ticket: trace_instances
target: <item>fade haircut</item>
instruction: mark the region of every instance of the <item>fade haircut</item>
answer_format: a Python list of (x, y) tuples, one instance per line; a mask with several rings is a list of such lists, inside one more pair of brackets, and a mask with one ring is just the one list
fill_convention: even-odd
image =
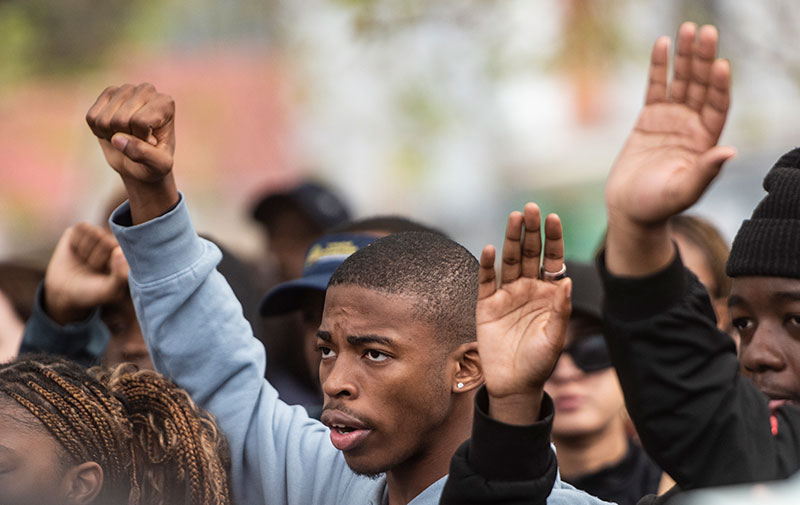
[(477, 297), (479, 264), (475, 257), (461, 245), (437, 233), (425, 232), (403, 232), (381, 238), (351, 255), (336, 269), (327, 286), (352, 285), (392, 295), (399, 295), (413, 300), (417, 316), (434, 327), (439, 338), (451, 348), (463, 343), (476, 340), (475, 316)]

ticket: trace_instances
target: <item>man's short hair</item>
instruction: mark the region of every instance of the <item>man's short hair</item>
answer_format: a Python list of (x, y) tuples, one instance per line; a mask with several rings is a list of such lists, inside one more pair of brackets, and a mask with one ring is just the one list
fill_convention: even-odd
[(406, 296), (413, 299), (419, 317), (433, 326), (450, 348), (476, 339), (475, 313), (477, 300), (479, 264), (475, 257), (461, 245), (439, 234), (427, 232), (403, 232), (384, 237), (359, 250), (347, 258), (331, 277), (328, 287), (343, 285), (353, 285), (392, 295)]

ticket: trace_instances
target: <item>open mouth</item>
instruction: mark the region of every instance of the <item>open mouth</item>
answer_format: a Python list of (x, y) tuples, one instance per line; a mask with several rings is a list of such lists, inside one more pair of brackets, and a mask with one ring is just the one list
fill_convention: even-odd
[(331, 431), (336, 431), (339, 433), (343, 434), (350, 433), (357, 430), (355, 428), (344, 425), (337, 424), (333, 424), (330, 428), (333, 430)]
[(338, 449), (344, 451), (351, 451), (361, 444), (369, 435), (372, 431), (367, 425), (354, 417), (338, 410), (328, 409), (323, 412), (321, 419), (324, 424), (330, 428), (330, 436), (332, 444)]

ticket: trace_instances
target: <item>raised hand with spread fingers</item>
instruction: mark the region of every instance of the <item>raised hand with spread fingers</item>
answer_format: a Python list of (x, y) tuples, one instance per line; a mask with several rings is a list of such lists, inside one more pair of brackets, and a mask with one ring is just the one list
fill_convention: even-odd
[(495, 248), (488, 245), (481, 254), (479, 276), (479, 293), (477, 307), (477, 339), (489, 401), (489, 413), (493, 418), (511, 424), (529, 424), (537, 420), (543, 393), (543, 386), (553, 369), (562, 349), (570, 310), (571, 280), (564, 277), (564, 248), (560, 218), (554, 214), (548, 215), (544, 223), (545, 239), (542, 248), (540, 214), (537, 204), (530, 203), (525, 206), (523, 213), (514, 212), (509, 215), (503, 249), (499, 286), (494, 272)]
[(633, 129), (613, 166), (606, 187), (606, 200), (608, 216), (607, 265), (610, 271), (622, 275), (644, 275), (666, 266), (672, 257), (673, 251), (667, 228), (667, 220), (695, 203), (718, 173), (723, 163), (735, 155), (734, 148), (717, 145), (726, 119), (730, 100), (730, 66), (727, 60), (716, 58), (718, 32), (713, 26), (704, 26), (698, 30), (694, 23), (684, 23), (679, 30), (672, 81), (668, 82), (668, 60), (669, 38), (661, 37), (655, 42), (652, 52), (645, 104)]

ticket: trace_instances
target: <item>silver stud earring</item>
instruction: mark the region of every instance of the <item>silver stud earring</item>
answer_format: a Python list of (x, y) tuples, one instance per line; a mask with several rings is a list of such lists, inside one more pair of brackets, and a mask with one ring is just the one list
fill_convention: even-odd
[(465, 386), (464, 385), (462, 382), (458, 382), (457, 384), (457, 388), (460, 389), (461, 389)]

